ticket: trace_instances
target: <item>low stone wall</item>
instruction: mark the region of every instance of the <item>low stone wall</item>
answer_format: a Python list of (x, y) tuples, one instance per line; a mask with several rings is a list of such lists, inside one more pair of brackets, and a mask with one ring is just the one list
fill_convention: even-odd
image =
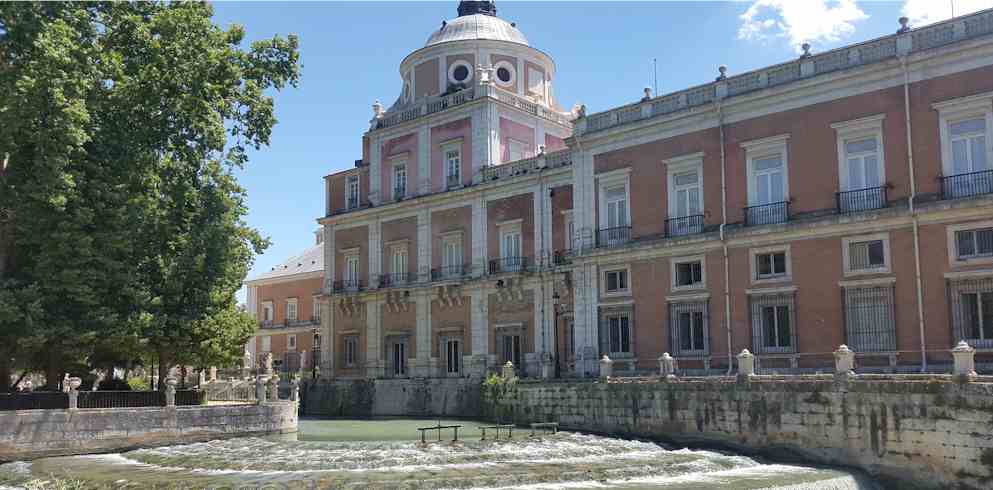
[(297, 402), (279, 401), (257, 405), (252, 404), (212, 406), (18, 411), (0, 412), (0, 461), (26, 460), (43, 457), (106, 452), (115, 452), (137, 448), (197, 442), (232, 437), (297, 432)]
[(422, 416), (470, 417), (480, 413), (480, 380), (465, 378), (397, 379), (320, 381), (307, 383), (301, 390), (301, 413), (308, 416), (337, 417), (407, 416), (415, 417)]
[(741, 453), (771, 456), (778, 460), (793, 460), (861, 468), (894, 488), (993, 488), (993, 382), (966, 382), (950, 376), (865, 376), (837, 378), (826, 376), (679, 379), (665, 383), (661, 379), (615, 380), (608, 382), (523, 381), (484, 385), (481, 409), (493, 421), (522, 423), (557, 421), (563, 428), (632, 437), (643, 437), (691, 446), (725, 447)]

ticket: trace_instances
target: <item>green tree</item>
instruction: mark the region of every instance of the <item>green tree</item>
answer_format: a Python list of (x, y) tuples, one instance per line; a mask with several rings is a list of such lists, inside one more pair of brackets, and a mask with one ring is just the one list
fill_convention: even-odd
[(11, 314), (0, 320), (0, 359), (20, 351), (17, 342), (5, 342), (30, 326), (36, 350), (19, 354), (44, 366), (50, 383), (61, 379), (60, 367), (80, 361), (108, 339), (142, 337), (149, 349), (186, 348), (203, 328), (200, 323), (234, 307), (234, 294), (253, 258), (267, 243), (244, 224), (244, 194), (230, 173), (247, 162), (247, 149), (267, 146), (274, 123), (273, 101), (265, 92), (298, 83), (299, 59), (295, 37), (276, 37), (243, 47), (244, 31), (239, 25), (223, 30), (211, 22), (212, 8), (205, 3), (0, 3), (0, 107), (0, 156), (4, 156), (0, 180), (0, 263), (0, 309)]

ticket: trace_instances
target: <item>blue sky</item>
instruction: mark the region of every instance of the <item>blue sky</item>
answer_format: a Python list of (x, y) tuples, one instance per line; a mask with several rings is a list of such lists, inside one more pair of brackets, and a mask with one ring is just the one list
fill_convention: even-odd
[[(949, 17), (953, 3), (957, 15), (993, 6), (993, 0), (912, 0), (857, 2), (853, 0), (761, 0), (726, 2), (648, 2), (517, 1), (497, 0), (498, 15), (517, 24), (533, 46), (548, 53), (557, 63), (556, 95), (565, 108), (583, 102), (592, 113), (634, 101), (652, 81), (652, 60), (657, 58), (659, 91), (666, 93), (713, 80), (721, 63), (732, 74), (788, 60), (798, 55), (801, 42), (810, 42), (815, 52), (895, 32), (900, 15), (908, 15), (916, 26)], [(299, 37), (303, 67), (300, 87), (274, 94), (279, 122), (273, 132), (271, 146), (255, 153), (239, 178), (248, 193), (249, 224), (272, 239), (272, 246), (257, 259), (250, 278), (311, 246), (317, 218), (323, 213), (323, 176), (350, 167), (361, 155), (361, 135), (368, 127), (373, 102), (378, 99), (388, 106), (400, 92), (398, 65), (405, 56), (420, 47), (443, 20), (455, 17), (456, 0), (429, 2), (215, 2), (215, 21), (224, 27), (234, 23), (245, 25), (249, 40), (293, 33)]]

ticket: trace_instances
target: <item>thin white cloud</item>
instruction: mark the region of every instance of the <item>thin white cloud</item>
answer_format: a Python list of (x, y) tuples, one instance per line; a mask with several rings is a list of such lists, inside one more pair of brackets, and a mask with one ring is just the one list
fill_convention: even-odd
[(855, 29), (855, 23), (867, 19), (868, 15), (857, 6), (854, 0), (755, 0), (745, 13), (740, 16), (742, 23), (738, 32), (738, 39), (760, 41), (774, 39), (786, 39), (798, 53), (803, 43), (808, 42), (812, 44), (836, 42), (852, 34)]
[(954, 15), (959, 16), (985, 9), (993, 8), (993, 0), (906, 0), (902, 10), (903, 15), (909, 18), (911, 27), (917, 27), (951, 18), (954, 10)]

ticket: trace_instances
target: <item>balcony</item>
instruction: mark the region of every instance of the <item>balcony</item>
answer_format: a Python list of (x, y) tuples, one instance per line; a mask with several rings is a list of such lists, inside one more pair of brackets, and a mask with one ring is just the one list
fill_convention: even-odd
[(631, 236), (632, 226), (622, 226), (598, 230), (596, 234), (596, 246), (600, 248), (606, 248), (620, 246), (631, 242)]
[(775, 224), (785, 223), (789, 221), (789, 200), (780, 202), (751, 206), (744, 208), (745, 222), (745, 226), (751, 226)]
[(379, 275), (379, 288), (398, 287), (413, 284), (416, 280), (416, 274), (410, 273), (389, 273)]
[(450, 175), (446, 177), (446, 190), (450, 190), (459, 188), (463, 186), (461, 179), (459, 175)]
[(993, 194), (993, 169), (982, 171), (939, 177), (941, 200), (971, 197), (988, 194)]
[(407, 196), (407, 191), (406, 186), (398, 186), (393, 188), (393, 196), (394, 200), (399, 201), (404, 200)]
[(340, 281), (334, 281), (332, 285), (332, 291), (335, 293), (341, 293), (358, 292), (365, 289), (365, 284), (360, 280), (344, 280)]
[(311, 325), (320, 325), (320, 318), (311, 318), (309, 319), (304, 319), (286, 320), (286, 327), (297, 327)]
[(470, 264), (462, 264), (460, 265), (450, 265), (432, 269), (431, 272), (431, 277), (432, 281), (454, 280), (461, 279), (467, 275), (470, 268)]
[(523, 257), (513, 256), (511, 257), (502, 257), (504, 258), (490, 260), (489, 265), (489, 273), (494, 274), (510, 272), (522, 272), (527, 271), (530, 265), (528, 257)]
[(670, 237), (690, 235), (702, 233), (704, 228), (704, 215), (692, 215), (688, 216), (670, 218), (665, 221), (665, 226), (666, 236)]
[(865, 211), (884, 208), (888, 206), (887, 188), (883, 186), (846, 191), (836, 192), (836, 211), (841, 214)]
[(359, 207), (359, 201), (358, 197), (349, 197), (346, 201), (346, 210), (351, 210), (358, 209)]

